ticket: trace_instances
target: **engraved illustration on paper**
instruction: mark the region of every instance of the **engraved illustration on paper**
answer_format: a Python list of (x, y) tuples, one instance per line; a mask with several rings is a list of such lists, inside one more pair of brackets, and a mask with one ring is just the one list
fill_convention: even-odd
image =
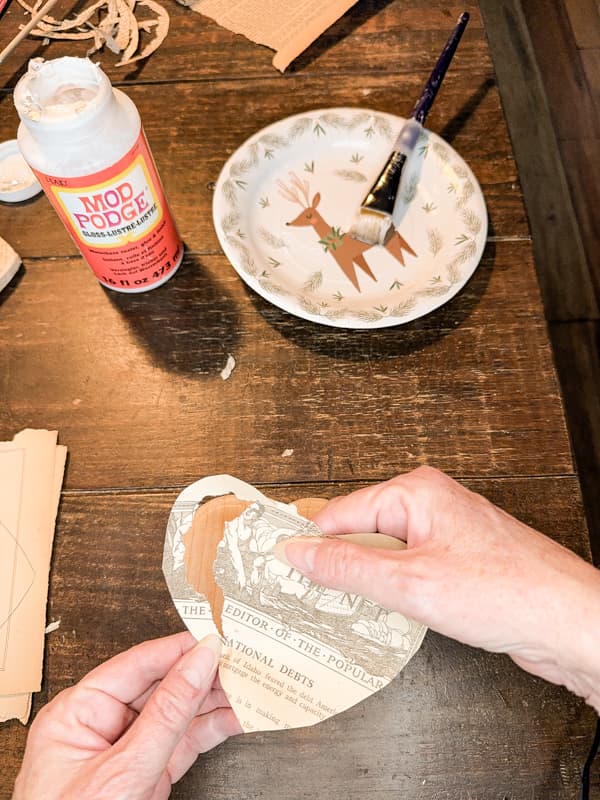
[(295, 536), (322, 536), (317, 526), (297, 513), (296, 507), (269, 499), (252, 486), (228, 475), (207, 476), (183, 490), (172, 507), (165, 538), (163, 568), (176, 608), (190, 631), (198, 640), (210, 633), (220, 633), (224, 644), (219, 669), (219, 680), (245, 732), (300, 727), (317, 723), (352, 706), (388, 685), (417, 651), (427, 629), (364, 598), (317, 585), (273, 556), (272, 548), (280, 539)]
[(215, 576), (226, 597), (237, 600), (282, 622), (293, 618), (295, 631), (309, 636), (337, 651), (348, 661), (361, 667), (371, 674), (390, 678), (398, 672), (398, 662), (408, 660), (412, 652), (414, 634), (418, 626), (396, 612), (389, 611), (362, 597), (318, 586), (297, 571), (281, 563), (269, 552), (279, 539), (295, 535), (315, 535), (319, 532), (313, 524), (278, 509), (273, 509), (260, 503), (254, 503), (238, 519), (226, 524), (224, 537), (218, 549), (215, 565)]

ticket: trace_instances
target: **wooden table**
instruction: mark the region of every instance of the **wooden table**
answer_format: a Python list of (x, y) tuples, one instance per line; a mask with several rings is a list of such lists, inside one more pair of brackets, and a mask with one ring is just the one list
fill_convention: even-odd
[[(317, 326), (284, 313), (245, 288), (220, 250), (211, 220), (212, 190), (225, 159), (254, 131), (287, 115), (325, 106), (361, 106), (405, 114), (461, 8), (435, 0), (363, 0), (280, 76), (270, 65), (272, 53), (171, 2), (171, 30), (163, 46), (146, 62), (129, 71), (115, 68), (112, 54), (101, 57), (107, 73), (137, 103), (188, 252), (180, 272), (160, 290), (132, 297), (106, 292), (96, 283), (44, 197), (18, 207), (0, 207), (0, 232), (23, 257), (24, 269), (0, 298), (0, 439), (28, 426), (57, 428), (70, 453), (55, 541), (47, 618), (62, 621), (47, 642), (44, 689), (35, 699), (35, 710), (99, 662), (136, 642), (182, 629), (160, 571), (167, 510), (182, 487), (203, 475), (229, 471), (281, 500), (304, 495), (334, 496), (429, 462), (586, 557), (587, 533), (535, 276), (527, 219), (479, 10), (467, 2), (473, 19), (428, 123), (468, 160), (481, 184), (490, 214), (489, 240), (481, 264), (469, 283), (450, 303), (417, 322), (389, 329), (353, 332)], [(430, 632), (417, 656), (391, 685), (368, 701), (314, 728), (237, 737), (201, 759), (173, 790), (174, 798), (409, 798), (415, 800), (574, 798), (592, 730), (593, 713), (566, 691), (524, 674), (507, 658), (473, 650)], [(25, 42), (0, 69), (0, 139), (14, 138), (17, 125), (10, 92), (30, 55), (84, 54), (85, 46)], [(1, 797), (7, 798), (24, 748), (26, 729), (13, 722), (0, 728)], [(0, 23), (2, 43), (14, 35), (23, 16), (15, 2)], [(219, 376), (231, 352), (237, 367), (227, 382)]]

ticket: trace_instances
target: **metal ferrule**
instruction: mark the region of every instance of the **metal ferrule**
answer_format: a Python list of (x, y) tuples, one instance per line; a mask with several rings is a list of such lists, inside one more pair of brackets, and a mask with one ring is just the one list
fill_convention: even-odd
[(366, 209), (384, 214), (392, 214), (394, 207), (404, 164), (406, 160), (406, 155), (395, 150), (391, 155), (374, 184), (362, 203), (361, 208)]

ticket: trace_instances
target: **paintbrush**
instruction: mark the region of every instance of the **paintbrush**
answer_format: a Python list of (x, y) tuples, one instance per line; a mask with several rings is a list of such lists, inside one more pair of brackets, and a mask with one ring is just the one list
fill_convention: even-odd
[(469, 13), (465, 11), (461, 15), (425, 85), (424, 89), (399, 134), (387, 162), (360, 206), (359, 214), (349, 231), (349, 236), (370, 245), (385, 244), (389, 234), (393, 232), (392, 218), (404, 167), (408, 157), (413, 151), (423, 129), (423, 125), (455, 52), (469, 19)]
[[(31, 19), (9, 43), (0, 53), (0, 63), (4, 60), (43, 18), (56, 4), (59, 0), (48, 0), (36, 13), (32, 13)], [(3, 4), (0, 0), (0, 6)]]

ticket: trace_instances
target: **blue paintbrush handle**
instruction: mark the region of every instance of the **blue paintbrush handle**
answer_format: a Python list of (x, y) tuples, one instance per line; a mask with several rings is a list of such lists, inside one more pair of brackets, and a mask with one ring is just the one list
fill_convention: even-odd
[(432, 105), (464, 31), (471, 15), (465, 11), (461, 15), (457, 24), (450, 36), (422, 92), (409, 117), (414, 119), (423, 124)]

